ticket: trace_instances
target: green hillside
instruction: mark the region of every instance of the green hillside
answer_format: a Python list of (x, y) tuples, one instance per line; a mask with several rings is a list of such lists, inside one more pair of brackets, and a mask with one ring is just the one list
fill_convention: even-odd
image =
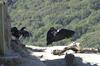
[[(28, 38), (23, 40), (23, 43), (34, 45), (43, 46), (47, 45), (46, 44), (46, 34), (49, 28), (54, 26), (56, 28), (64, 28), (71, 29), (76, 31), (76, 36), (74, 38), (81, 43), (82, 46), (89, 47), (100, 47), (100, 14), (100, 0), (13, 0), (9, 0), (9, 4), (11, 4), (8, 6), (10, 17), (11, 15), (12, 22), (12, 26), (15, 26), (19, 28), (19, 29), (24, 26), (26, 26), (28, 31), (32, 32), (33, 36), (32, 38)], [(53, 45), (64, 45), (69, 43), (70, 41), (70, 39), (65, 39), (63, 40), (58, 42), (54, 42)]]

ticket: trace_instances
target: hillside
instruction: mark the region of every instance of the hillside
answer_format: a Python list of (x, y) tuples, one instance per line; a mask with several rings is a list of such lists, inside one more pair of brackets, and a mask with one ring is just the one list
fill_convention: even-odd
[[(32, 38), (28, 38), (23, 40), (22, 39), (23, 43), (31, 45), (45, 46), (46, 44), (46, 34), (49, 28), (53, 26), (57, 28), (64, 28), (71, 29), (76, 31), (76, 36), (74, 38), (75, 40), (80, 42), (83, 47), (94, 47), (99, 48), (100, 46), (100, 37), (99, 39), (100, 33), (100, 0), (8, 0), (8, 7), (10, 16), (12, 20), (11, 25), (14, 26), (18, 27), (19, 29), (24, 26), (26, 26), (28, 31), (32, 32), (33, 36)], [(61, 41), (53, 43), (53, 45), (67, 45), (70, 40), (71, 39), (66, 39)]]

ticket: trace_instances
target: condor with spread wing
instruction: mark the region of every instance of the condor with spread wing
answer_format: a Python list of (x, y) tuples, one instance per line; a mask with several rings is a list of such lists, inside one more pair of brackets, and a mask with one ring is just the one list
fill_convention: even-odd
[(75, 31), (67, 29), (56, 29), (53, 27), (51, 27), (47, 33), (47, 39), (46, 37), (47, 41), (47, 45), (53, 44), (51, 43), (54, 42), (62, 40), (66, 38), (69, 38), (73, 36), (75, 32)]

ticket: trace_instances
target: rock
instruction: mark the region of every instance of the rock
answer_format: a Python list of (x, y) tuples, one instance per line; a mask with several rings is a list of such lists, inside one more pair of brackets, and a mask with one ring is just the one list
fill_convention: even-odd
[(75, 62), (75, 56), (72, 54), (66, 54), (65, 56), (66, 66), (75, 66), (74, 60)]

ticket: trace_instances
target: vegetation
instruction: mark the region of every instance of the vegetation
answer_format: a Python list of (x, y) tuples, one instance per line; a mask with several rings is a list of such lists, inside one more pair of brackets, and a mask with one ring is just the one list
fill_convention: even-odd
[[(80, 42), (84, 48), (84, 46), (91, 47), (100, 47), (100, 37), (99, 39), (100, 33), (100, 0), (8, 0), (9, 2), (9, 6), (8, 6), (10, 17), (11, 15), (12, 22), (12, 26), (15, 26), (19, 28), (19, 29), (24, 26), (26, 26), (28, 31), (32, 32), (33, 36), (32, 38), (28, 38), (23, 40), (23, 43), (34, 45), (43, 46), (47, 45), (46, 44), (46, 34), (49, 28), (53, 26), (57, 28), (64, 28), (71, 29), (76, 31), (75, 40)], [(69, 41), (70, 43), (70, 39), (64, 39), (64, 40), (57, 42), (56, 42), (52, 45), (64, 45), (68, 44)]]

